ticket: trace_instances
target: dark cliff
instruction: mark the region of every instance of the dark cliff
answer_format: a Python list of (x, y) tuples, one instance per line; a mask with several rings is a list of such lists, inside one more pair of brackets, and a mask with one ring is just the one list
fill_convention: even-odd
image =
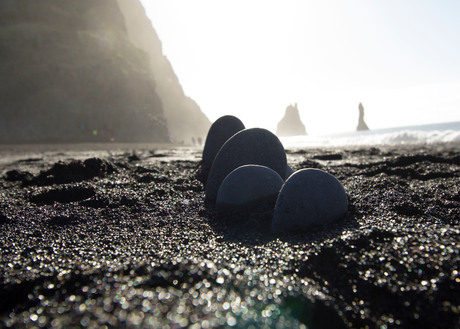
[[(168, 140), (168, 132), (165, 101), (162, 96), (167, 92), (177, 95), (176, 88), (182, 91), (176, 77), (175, 84), (157, 85), (163, 81), (155, 77), (151, 55), (134, 41), (131, 13), (122, 11), (127, 3), (134, 6), (142, 6), (138, 0), (124, 1), (102, 0), (95, 1), (87, 0), (39, 0), (1, 0), (0, 5), (0, 143), (53, 142), (97, 142), (106, 141), (137, 142), (163, 142)], [(143, 27), (139, 35), (154, 32), (150, 23), (150, 29)], [(162, 66), (170, 64), (163, 56)], [(177, 106), (177, 111), (187, 112), (183, 107)], [(190, 100), (182, 95), (182, 102), (186, 103)], [(148, 21), (142, 10), (143, 18)]]
[(285, 115), (278, 124), (276, 134), (281, 137), (286, 136), (290, 136), (307, 135), (305, 127), (301, 120), (297, 106), (297, 104), (293, 105), (289, 105), (286, 109)]
[(145, 53), (133, 46), (128, 38), (123, 16), (116, 4), (110, 0), (89, 1), (51, 0), (32, 1), (2, 0), (0, 7), (0, 142), (60, 142), (117, 141), (167, 141), (167, 130), (161, 102), (155, 91), (154, 82), (148, 70), (148, 59)]
[(156, 90), (162, 101), (165, 115), (168, 125), (169, 132), (173, 140), (178, 141), (190, 142), (193, 137), (205, 138), (211, 124), (209, 120), (200, 109), (196, 102), (185, 95), (177, 77), (169, 61), (163, 54), (161, 41), (153, 27), (151, 22), (147, 17), (144, 9), (139, 0), (117, 0), (125, 18), (129, 38), (135, 46), (145, 51), (148, 55), (150, 66), (156, 86)]

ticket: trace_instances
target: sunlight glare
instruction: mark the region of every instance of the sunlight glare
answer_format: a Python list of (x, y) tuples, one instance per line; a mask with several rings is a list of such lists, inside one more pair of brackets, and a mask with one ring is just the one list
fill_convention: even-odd
[[(395, 126), (395, 114), (399, 124), (445, 122), (444, 118), (435, 118), (434, 111), (446, 113), (446, 119), (460, 120), (459, 114), (451, 111), (460, 104), (460, 69), (452, 64), (456, 62), (455, 54), (460, 54), (460, 46), (448, 50), (431, 38), (413, 38), (421, 33), (428, 36), (430, 32), (417, 19), (445, 22), (437, 27), (440, 32), (450, 30), (443, 12), (434, 12), (414, 4), (402, 4), (393, 0), (385, 2), (355, 1), (273, 0), (229, 1), (201, 0), (142, 0), (163, 44), (164, 53), (170, 60), (186, 94), (194, 99), (212, 122), (224, 114), (236, 115), (249, 127), (263, 127), (274, 131), (288, 104), (298, 103), (300, 114), (308, 132), (312, 134), (354, 130), (357, 124), (358, 104), (363, 103), (368, 124), (372, 128)], [(444, 43), (460, 38), (452, 33), (443, 33)], [(441, 70), (443, 59), (453, 70)], [(407, 9), (418, 8), (414, 12)]]

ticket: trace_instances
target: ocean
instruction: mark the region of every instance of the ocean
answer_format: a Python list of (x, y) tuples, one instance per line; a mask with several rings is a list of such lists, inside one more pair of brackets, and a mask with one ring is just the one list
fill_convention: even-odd
[(286, 137), (279, 138), (286, 148), (292, 148), (324, 146), (344, 146), (389, 145), (426, 144), (450, 142), (460, 142), (460, 122), (450, 122), (446, 123), (400, 127), (362, 131), (356, 131), (325, 135), (313, 135)]

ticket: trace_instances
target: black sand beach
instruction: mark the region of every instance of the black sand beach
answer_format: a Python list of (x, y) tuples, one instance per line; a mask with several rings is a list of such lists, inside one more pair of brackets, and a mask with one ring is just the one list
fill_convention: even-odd
[(169, 328), (207, 328), (224, 327), (247, 328), (460, 328), (460, 306), (460, 196), (460, 144), (450, 144), (373, 147), (354, 147), (288, 150), (288, 162), (294, 170), (311, 167), (320, 168), (336, 176), (345, 187), (349, 200), (349, 211), (342, 221), (333, 225), (312, 228), (308, 233), (276, 236), (270, 233), (269, 213), (259, 213), (223, 222), (214, 210), (204, 207), (204, 187), (197, 178), (201, 149), (145, 145), (15, 146), (0, 146), (0, 274), (0, 327), (93, 328), (129, 328), (136, 327)]

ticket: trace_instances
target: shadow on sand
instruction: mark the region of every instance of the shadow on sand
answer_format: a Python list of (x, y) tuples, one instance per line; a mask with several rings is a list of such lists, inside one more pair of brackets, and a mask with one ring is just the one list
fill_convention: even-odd
[(318, 243), (339, 236), (344, 232), (354, 230), (359, 227), (358, 221), (360, 214), (356, 212), (353, 204), (349, 204), (349, 209), (345, 216), (340, 220), (334, 223), (322, 225), (312, 225), (308, 231), (277, 234), (271, 232), (271, 222), (273, 214), (273, 209), (266, 206), (260, 207), (251, 211), (244, 211), (240, 212), (234, 211), (222, 211), (213, 206), (208, 205), (201, 215), (207, 218), (212, 228), (217, 234), (222, 236), (225, 242), (232, 242), (241, 243), (248, 246), (253, 246), (262, 245), (278, 239), (284, 242), (295, 244), (302, 243)]

